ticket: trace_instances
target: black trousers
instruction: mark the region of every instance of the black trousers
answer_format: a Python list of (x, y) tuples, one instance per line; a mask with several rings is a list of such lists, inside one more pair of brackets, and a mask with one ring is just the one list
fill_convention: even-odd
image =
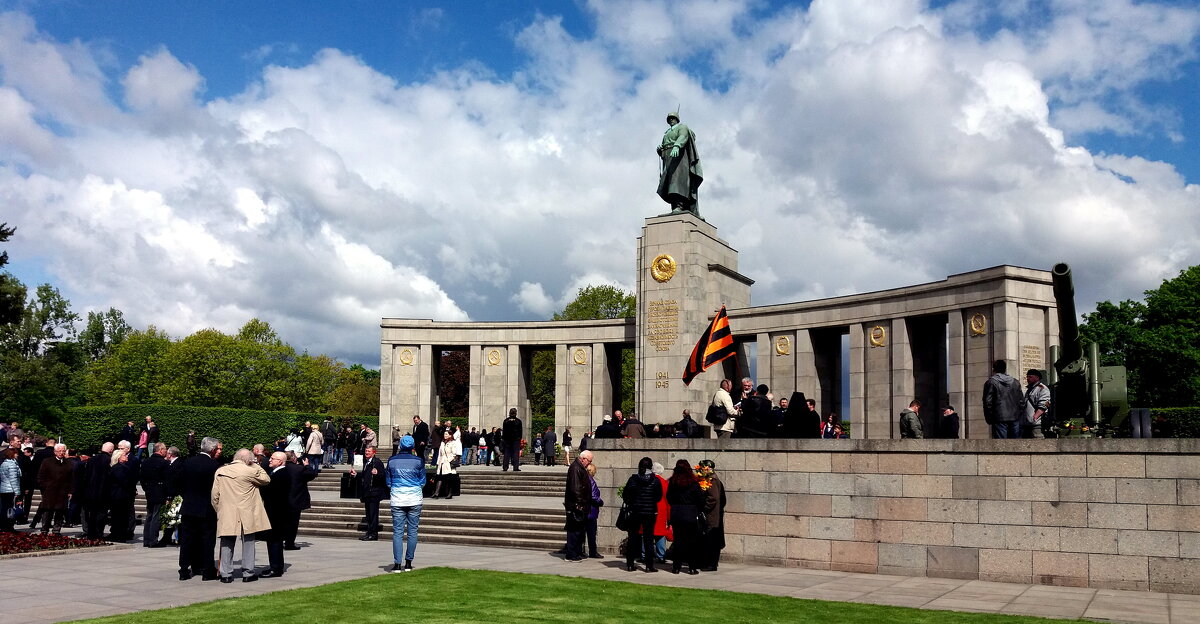
[(130, 513), (132, 506), (130, 502), (126, 499), (117, 499), (110, 501), (109, 520), (111, 523), (111, 535), (115, 541), (127, 541), (131, 539), (132, 535), (128, 528), (131, 517)]
[[(701, 537), (694, 521), (683, 523), (676, 523), (672, 525), (675, 539), (673, 543), (673, 569), (679, 570), (685, 562), (691, 568), (698, 568), (697, 558)], [(654, 552), (652, 546), (647, 552)]]
[(102, 539), (104, 535), (104, 529), (107, 523), (108, 509), (104, 501), (86, 503), (84, 507), (85, 523), (87, 530), (86, 536), (92, 539)]
[(507, 470), (511, 461), (512, 465), (514, 469), (519, 469), (520, 459), (519, 453), (520, 449), (519, 442), (514, 444), (505, 443), (505, 450), (503, 460), (503, 466), (504, 470)]
[(180, 571), (190, 570), (195, 574), (218, 574), (214, 561), (216, 543), (217, 521), (216, 517), (189, 516), (185, 515), (182, 519), (182, 532), (180, 541), (179, 564)]
[[(639, 552), (648, 554), (645, 558), (646, 568), (653, 568), (655, 563), (655, 544), (654, 527), (656, 519), (656, 515), (643, 515), (635, 516), (635, 526), (629, 531), (626, 546), (626, 559), (627, 565), (632, 565)], [(636, 545), (640, 543), (641, 547), (640, 552)]]
[(294, 545), (298, 531), (301, 511), (288, 511), (287, 521), (282, 531), (283, 542), (287, 545)]
[(148, 546), (158, 541), (161, 527), (160, 511), (164, 503), (162, 502), (147, 502), (147, 511), (143, 525), (143, 546)]
[(593, 557), (598, 555), (597, 540), (598, 524), (596, 518), (589, 518), (587, 521), (586, 538), (587, 536), (588, 555)]
[(284, 570), (285, 566), (283, 545), (283, 541), (278, 531), (273, 530), (270, 530), (259, 533), (258, 539), (265, 539), (269, 565), (270, 569), (280, 575)]
[(366, 522), (365, 533), (368, 535), (373, 535), (377, 536), (380, 528), (379, 519), (379, 515), (380, 501), (373, 499), (365, 499), (363, 502), (365, 506), (366, 516)]

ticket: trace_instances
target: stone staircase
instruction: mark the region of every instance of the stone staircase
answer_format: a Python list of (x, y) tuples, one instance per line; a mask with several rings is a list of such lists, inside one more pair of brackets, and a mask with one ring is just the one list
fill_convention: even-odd
[[(516, 508), (439, 503), (423, 505), (419, 528), (420, 541), (482, 546), (556, 550), (563, 545), (563, 513), (550, 509), (520, 509)], [(363, 504), (350, 500), (337, 501), (313, 501), (313, 507), (301, 514), (300, 535), (357, 538), (363, 534), (358, 527), (364, 516)], [(380, 509), (380, 540), (391, 539), (392, 529), (391, 513), (385, 502)]]
[[(566, 481), (565, 472), (537, 472), (530, 470), (523, 470), (519, 473), (499, 471), (493, 468), (471, 466), (460, 469), (461, 485), (461, 492), (463, 496), (479, 495), (553, 497), (561, 497), (565, 491)], [(341, 475), (346, 472), (342, 468), (321, 470), (320, 475), (309, 484), (310, 492), (339, 492)]]
[[(565, 472), (501, 472), (490, 468), (468, 467), (461, 471), (461, 496), (449, 501), (426, 499), (419, 528), (421, 542), (533, 549), (557, 550), (564, 544), (562, 498), (566, 481)], [(364, 507), (357, 499), (337, 499), (342, 469), (323, 470), (309, 485), (313, 497), (311, 508), (302, 513), (299, 535), (357, 538), (363, 534), (358, 525), (364, 518)], [(381, 540), (391, 539), (391, 514), (386, 499), (380, 508)], [(144, 496), (139, 492), (134, 507), (139, 520), (143, 519), (146, 509)], [(36, 510), (41, 494), (35, 491), (31, 510)]]

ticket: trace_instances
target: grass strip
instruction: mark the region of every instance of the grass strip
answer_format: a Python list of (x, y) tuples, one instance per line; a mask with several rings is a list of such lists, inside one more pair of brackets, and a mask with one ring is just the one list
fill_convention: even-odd
[(1018, 624), (1082, 622), (1023, 616), (955, 612), (804, 599), (724, 591), (681, 588), (549, 575), (431, 567), (401, 574), (392, 574), (247, 597), (230, 598), (173, 608), (79, 621), (98, 624), (135, 621), (139, 624), (189, 624), (276, 621), (280, 617), (316, 622), (352, 622), (356, 624), (405, 621), (430, 623), (509, 622), (617, 623), (692, 622), (736, 623), (791, 622), (824, 622), (846, 624)]

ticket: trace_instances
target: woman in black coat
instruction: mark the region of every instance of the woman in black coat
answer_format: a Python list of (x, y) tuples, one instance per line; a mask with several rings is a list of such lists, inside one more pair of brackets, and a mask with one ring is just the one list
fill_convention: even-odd
[(702, 518), (701, 510), (705, 500), (705, 495), (696, 479), (692, 467), (686, 459), (679, 459), (676, 464), (673, 474), (669, 481), (667, 500), (671, 508), (669, 523), (674, 532), (672, 573), (678, 574), (684, 562), (688, 565), (687, 574), (698, 574), (697, 557), (702, 538), (699, 528), (699, 518)]
[[(647, 572), (656, 572), (654, 556), (654, 527), (657, 515), (657, 505), (663, 494), (661, 483), (653, 472), (653, 459), (644, 456), (639, 462), (638, 473), (630, 476), (622, 492), (622, 497), (630, 514), (630, 522), (626, 547), (626, 571), (636, 571), (634, 561), (638, 552), (652, 553), (645, 559)], [(642, 545), (640, 552), (636, 545), (640, 539)]]

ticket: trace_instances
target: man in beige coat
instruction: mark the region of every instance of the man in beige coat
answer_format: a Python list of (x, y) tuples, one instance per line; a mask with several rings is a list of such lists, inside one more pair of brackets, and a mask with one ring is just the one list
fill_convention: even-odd
[(253, 452), (244, 448), (237, 451), (231, 463), (220, 468), (215, 472), (211, 497), (212, 507), (217, 511), (217, 534), (220, 539), (220, 563), (219, 570), (221, 583), (233, 582), (232, 555), (237, 536), (241, 535), (243, 543), (242, 558), (243, 582), (251, 582), (259, 579), (255, 571), (255, 533), (270, 530), (271, 526), (258, 489), (270, 483), (270, 477), (254, 460)]

